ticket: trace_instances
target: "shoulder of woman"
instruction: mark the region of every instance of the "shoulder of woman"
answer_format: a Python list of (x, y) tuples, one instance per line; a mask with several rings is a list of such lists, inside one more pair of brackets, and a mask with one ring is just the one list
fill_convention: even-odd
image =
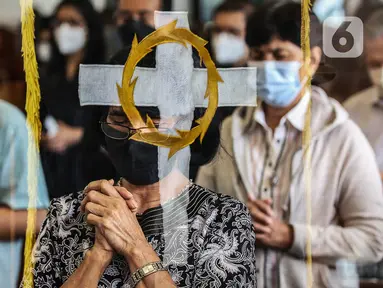
[(230, 196), (217, 193), (213, 192), (209, 190), (205, 189), (207, 193), (211, 193), (212, 196), (210, 205), (212, 213), (216, 215), (214, 215), (217, 222), (222, 222), (224, 223), (240, 221), (243, 224), (247, 225), (247, 223), (249, 227), (252, 227), (250, 214), (246, 205), (240, 201)]
[(235, 212), (237, 214), (243, 213), (244, 214), (249, 213), (246, 205), (240, 201), (230, 196), (221, 194), (220, 195), (219, 190), (217, 193), (201, 186), (197, 185), (195, 185), (198, 196), (200, 198), (204, 196), (206, 200), (213, 209), (218, 210), (218, 212), (222, 212), (226, 210), (231, 210)]
[[(240, 201), (230, 196), (221, 194), (216, 194), (218, 195), (217, 208), (224, 213), (229, 210), (235, 215), (239, 215), (241, 214), (245, 215), (249, 213), (248, 209), (246, 205)], [(250, 220), (250, 215), (249, 218)]]

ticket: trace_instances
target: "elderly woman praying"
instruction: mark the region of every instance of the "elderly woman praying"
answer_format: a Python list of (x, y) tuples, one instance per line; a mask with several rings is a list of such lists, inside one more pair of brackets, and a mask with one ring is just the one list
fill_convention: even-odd
[[(35, 287), (240, 287), (256, 287), (255, 237), (249, 213), (245, 205), (233, 198), (215, 193), (192, 183), (188, 178), (188, 170), (193, 165), (204, 165), (213, 159), (219, 145), (219, 128), (214, 119), (202, 143), (197, 141), (168, 159), (168, 150), (130, 138), (138, 132), (142, 138), (151, 133), (153, 128), (145, 127), (135, 129), (123, 109), (117, 106), (105, 107), (106, 112), (100, 123), (105, 139), (105, 147), (121, 179), (116, 184), (114, 180), (104, 180), (92, 182), (82, 191), (53, 200), (38, 239), (34, 255), (33, 279)], [(174, 127), (181, 127), (183, 122), (192, 122), (202, 116), (204, 109), (196, 108), (191, 116), (163, 117), (157, 107), (136, 107), (145, 124), (148, 116), (152, 119), (155, 127), (164, 135), (170, 136)], [(113, 58), (112, 64), (124, 65), (131, 49), (126, 48)], [(155, 62), (153, 55), (149, 53), (139, 65), (154, 68)]]

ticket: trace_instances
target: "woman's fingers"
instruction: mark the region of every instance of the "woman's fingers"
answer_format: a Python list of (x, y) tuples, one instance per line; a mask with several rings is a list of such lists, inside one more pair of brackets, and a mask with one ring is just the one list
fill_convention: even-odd
[[(98, 191), (101, 190), (101, 183), (107, 180), (97, 180), (99, 181), (94, 181), (88, 184), (84, 189), (84, 193), (87, 194), (89, 191), (94, 190)], [(108, 182), (112, 185), (114, 185), (114, 181), (115, 180), (111, 179), (106, 182)]]
[(115, 189), (119, 192), (120, 196), (126, 200), (130, 200), (133, 199), (134, 201), (133, 194), (126, 189), (126, 188), (118, 186), (115, 186)]
[(128, 206), (132, 213), (137, 213), (138, 205), (134, 198), (132, 193), (128, 191), (123, 187), (113, 186), (115, 180), (111, 179), (112, 180), (102, 180), (94, 181), (90, 183), (85, 187), (84, 191), (85, 197), (81, 204), (80, 210), (85, 213), (85, 206), (88, 202), (92, 202), (98, 204), (105, 207), (108, 200), (108, 196), (116, 198), (123, 198)]
[(102, 217), (106, 214), (106, 208), (100, 205), (90, 202), (88, 202), (85, 206), (85, 213), (89, 214), (93, 214), (97, 216)]
[(132, 193), (128, 191), (123, 187), (115, 187), (118, 192), (125, 201), (132, 213), (136, 214), (138, 209), (138, 205), (134, 198)]
[(100, 192), (108, 196), (110, 196), (116, 198), (122, 198), (118, 192), (117, 191), (115, 186), (112, 186), (114, 185), (108, 182), (110, 181), (102, 180), (100, 184)]
[(98, 191), (92, 190), (87, 193), (86, 196), (81, 203), (80, 211), (83, 212), (85, 212), (85, 208), (86, 204), (90, 202), (106, 207), (107, 203), (108, 203), (111, 201), (110, 197), (107, 196)]
[(98, 226), (101, 222), (102, 224), (102, 217), (92, 214), (88, 214), (86, 217), (86, 222), (91, 225), (96, 226)]
[(101, 185), (103, 182), (107, 182), (111, 185), (115, 184), (113, 179), (110, 180), (102, 180), (94, 181), (90, 183), (84, 188), (83, 192), (85, 196), (82, 202), (80, 209), (81, 212), (84, 212), (84, 207), (87, 202), (89, 202), (89, 198), (87, 197), (90, 191), (100, 191), (101, 193)]

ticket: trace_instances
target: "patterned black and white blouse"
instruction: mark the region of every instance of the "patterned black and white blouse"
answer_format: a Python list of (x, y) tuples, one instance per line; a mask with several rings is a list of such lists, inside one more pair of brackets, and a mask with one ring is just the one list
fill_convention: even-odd
[[(229, 197), (211, 192), (199, 186), (192, 184), (190, 188), (177, 198), (159, 207), (148, 210), (138, 219), (148, 241), (166, 266), (174, 282), (180, 287), (256, 287), (255, 237), (249, 213), (245, 205), (240, 202)], [(84, 219), (84, 214), (80, 212), (80, 204), (83, 198), (83, 193), (79, 192), (52, 201), (47, 218), (44, 223), (40, 233), (34, 254), (35, 267), (33, 271), (35, 287), (60, 287), (73, 274), (83, 261), (86, 252), (93, 245), (95, 236), (94, 228), (87, 225)], [(130, 273), (128, 266), (123, 257), (116, 255), (100, 280), (98, 287), (127, 287), (126, 283)]]

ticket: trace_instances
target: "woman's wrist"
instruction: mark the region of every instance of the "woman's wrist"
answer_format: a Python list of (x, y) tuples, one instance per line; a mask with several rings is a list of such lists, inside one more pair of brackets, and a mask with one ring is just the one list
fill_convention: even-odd
[(145, 241), (147, 243), (139, 242), (138, 242), (133, 246), (126, 250), (126, 251), (123, 255), (129, 265), (131, 272), (133, 272), (149, 263), (160, 261), (160, 259), (157, 254), (149, 243)]
[(109, 265), (112, 260), (113, 256), (113, 252), (103, 250), (96, 247), (93, 247), (86, 253), (86, 257), (93, 262), (97, 263), (102, 267), (105, 269)]

